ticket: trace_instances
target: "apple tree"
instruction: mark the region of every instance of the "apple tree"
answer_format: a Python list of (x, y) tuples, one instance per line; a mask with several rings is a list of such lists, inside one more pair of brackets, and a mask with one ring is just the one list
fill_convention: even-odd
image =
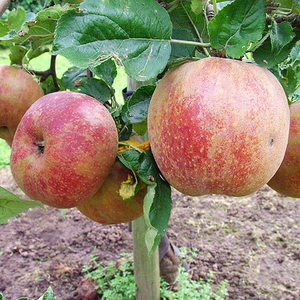
[[(152, 299), (158, 299), (157, 290), (157, 279), (159, 271), (157, 265), (157, 248), (166, 231), (171, 211), (171, 186), (162, 175), (151, 150), (147, 145), (148, 124), (147, 119), (151, 97), (160, 81), (168, 71), (189, 61), (196, 61), (209, 57), (228, 58), (245, 62), (254, 62), (273, 73), (282, 85), (289, 104), (300, 100), (300, 46), (299, 42), (300, 26), (300, 0), (236, 0), (232, 1), (212, 0), (167, 0), (163, 1), (147, 0), (115, 0), (55, 1), (42, 0), (42, 10), (35, 13), (27, 11), (20, 6), (6, 11), (0, 22), (0, 45), (8, 49), (11, 65), (20, 66), (38, 78), (46, 94), (65, 90), (87, 94), (97, 99), (107, 108), (114, 120), (118, 131), (119, 143), (118, 159), (126, 168), (131, 170), (134, 178), (139, 184), (131, 188), (131, 197), (138, 193), (138, 186), (147, 186), (143, 204), (143, 217), (135, 221), (133, 227), (136, 248), (144, 241), (143, 250), (135, 250), (135, 260), (146, 264), (137, 271), (152, 270), (154, 275), (148, 282), (142, 281), (137, 275), (137, 286)], [(1, 187), (0, 194), (0, 221), (4, 222), (9, 218), (31, 207), (43, 205), (37, 201), (25, 201)], [(117, 99), (113, 84), (117, 74), (118, 66), (122, 66), (128, 77), (128, 85), (124, 95), (125, 100)], [(33, 70), (30, 66), (31, 60), (38, 57), (44, 53), (50, 53), (49, 68), (45, 70)], [(58, 55), (66, 57), (72, 66), (58, 79), (56, 72)], [(128, 143), (132, 136), (138, 137), (138, 145)], [(141, 293), (138, 299), (147, 299)], [(150, 253), (153, 260), (148, 260)]]

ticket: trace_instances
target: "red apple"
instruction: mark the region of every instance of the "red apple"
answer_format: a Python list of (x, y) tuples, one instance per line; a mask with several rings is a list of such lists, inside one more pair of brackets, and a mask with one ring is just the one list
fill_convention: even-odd
[(0, 65), (0, 80), (1, 84), (0, 91), (0, 138), (5, 139), (10, 146), (12, 142), (16, 129), (20, 121), (24, 114), (31, 105), (31, 104), (44, 95), (43, 89), (39, 85), (32, 75), (19, 68), (8, 65)]
[(194, 196), (198, 196), (206, 194), (224, 194), (232, 196), (242, 196), (250, 194), (266, 184), (278, 169), (283, 159), (287, 144), (289, 129), (289, 109), (287, 99), (283, 89), (276, 77), (268, 70), (255, 64), (229, 59), (212, 57), (185, 63), (169, 71), (158, 84), (151, 100), (148, 115), (149, 137), (151, 148), (155, 159), (163, 175), (169, 183), (182, 193)]
[(51, 206), (62, 208), (74, 207), (85, 201), (95, 194), (103, 183), (111, 168), (116, 158), (118, 145), (118, 135), (114, 120), (105, 106), (95, 99), (87, 95), (73, 92), (64, 91), (47, 94), (36, 101), (27, 111), (20, 122), (12, 145), (11, 164), (12, 173), (19, 187), (30, 197)]
[(95, 221), (102, 224), (115, 224), (129, 222), (138, 218), (143, 215), (143, 200), (147, 191), (146, 187), (142, 189), (132, 198), (125, 200), (120, 196), (119, 191), (122, 183), (128, 179), (128, 175), (133, 176), (132, 172), (128, 169), (120, 162), (117, 159), (112, 168), (105, 181), (96, 194), (76, 208), (86, 216)]
[(272, 178), (268, 183), (270, 187), (279, 193), (283, 195), (296, 198), (300, 198), (300, 101), (291, 104), (290, 109), (291, 116), (290, 117), (290, 130), (288, 144), (283, 161), (281, 165), (275, 174)]

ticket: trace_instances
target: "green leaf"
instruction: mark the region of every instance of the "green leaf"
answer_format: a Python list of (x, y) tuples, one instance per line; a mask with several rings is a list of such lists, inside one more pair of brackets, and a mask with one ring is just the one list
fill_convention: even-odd
[(270, 38), (268, 38), (263, 44), (262, 46), (255, 50), (254, 54), (253, 52), (253, 57), (256, 63), (266, 68), (272, 68), (277, 65), (283, 62), (289, 55), (291, 51), (294, 46), (294, 43), (292, 42), (283, 47), (281, 51), (275, 55), (272, 50), (272, 47)]
[(295, 36), (295, 33), (293, 33), (293, 29), (289, 22), (284, 22), (278, 23), (274, 20), (272, 23), (270, 35), (271, 43), (272, 49), (271, 47), (272, 52), (276, 55), (281, 52), (284, 47), (292, 41)]
[(139, 123), (143, 121), (147, 118), (148, 110), (148, 109), (153, 92), (154, 92), (155, 86), (151, 85), (147, 86), (143, 86), (138, 89), (134, 92), (132, 96), (128, 97), (125, 103), (122, 108), (122, 118), (125, 123), (133, 124), (135, 123)]
[(133, 124), (133, 129), (137, 134), (141, 136), (145, 135), (148, 129), (147, 124), (148, 124), (147, 119), (144, 119), (144, 120), (138, 123)]
[(13, 42), (21, 45), (30, 42), (31, 44), (32, 51), (43, 46), (47, 46), (52, 44), (54, 37), (54, 32), (56, 27), (57, 21), (64, 12), (71, 8), (67, 5), (64, 6), (57, 5), (43, 10), (37, 14), (35, 20), (26, 22), (23, 27), (19, 32), (12, 40)]
[(22, 212), (30, 208), (37, 207), (44, 207), (42, 203), (38, 201), (29, 200), (25, 200), (21, 198), (20, 198), (9, 191), (1, 187), (0, 188), (0, 224), (5, 223), (9, 218), (13, 217)]
[(289, 90), (289, 94), (292, 95), (300, 86), (300, 66), (298, 66), (295, 68), (294, 68), (291, 66), (290, 65), (287, 69), (287, 72), (286, 77), (288, 82)]
[(86, 94), (95, 98), (103, 103), (107, 102), (111, 97), (111, 89), (108, 85), (104, 80), (93, 77), (87, 78), (87, 69), (82, 69), (75, 67), (71, 67), (63, 74), (61, 82), (64, 88), (71, 90), (80, 92)]
[(196, 14), (194, 15), (198, 15), (202, 13), (203, 11), (203, 5), (202, 1), (196, 0), (191, 0), (191, 10)]
[(217, 6), (219, 10), (223, 9), (225, 6), (235, 1), (233, 0), (228, 0), (230, 1), (224, 0), (220, 0), (222, 1), (217, 1), (218, 5)]
[(43, 41), (40, 47), (39, 45), (39, 41), (38, 41), (34, 43), (33, 42), (33, 46), (29, 48), (29, 49), (26, 53), (23, 62), (24, 64), (28, 64), (30, 60), (39, 56), (44, 53), (49, 52), (49, 49), (45, 43), (43, 46)]
[(82, 79), (87, 77), (87, 70), (85, 69), (81, 69), (76, 67), (72, 67), (63, 73), (61, 80), (62, 85), (67, 89), (72, 90), (73, 90), (77, 89), (79, 84)]
[(124, 65), (126, 73), (131, 77), (139, 81), (144, 81), (156, 77), (166, 66), (170, 53), (171, 48), (170, 43), (171, 32), (172, 28), (168, 13), (158, 3), (153, 0), (146, 1), (142, 0), (130, 0), (122, 1), (114, 0), (110, 1), (102, 0), (86, 0), (80, 6), (80, 11), (69, 11), (64, 14), (58, 22), (54, 43), (53, 54), (61, 54), (71, 61), (75, 65), (81, 68), (92, 68), (111, 58), (115, 59), (119, 63)]
[(211, 46), (216, 49), (225, 49), (228, 57), (235, 58), (239, 58), (244, 55), (249, 46), (250, 42), (256, 42), (261, 39), (263, 31), (265, 27), (265, 12), (266, 0), (236, 0), (224, 7), (208, 24)]
[(171, 209), (171, 187), (160, 175), (158, 168), (151, 152), (152, 151), (139, 151), (132, 149), (128, 149), (120, 155), (117, 156), (123, 164), (134, 172), (138, 178), (148, 185), (148, 190), (144, 200), (144, 216), (146, 224), (149, 228), (148, 232), (145, 237), (146, 245), (150, 254), (158, 246), (161, 238), (165, 233), (169, 220)]
[(52, 43), (54, 37), (54, 33), (56, 25), (56, 21), (54, 20), (48, 19), (50, 20), (44, 20), (33, 22), (29, 22), (26, 27), (23, 28), (18, 35), (19, 36), (14, 37), (13, 41), (16, 43), (20, 44), (24, 44), (30, 42), (36, 42), (36, 44), (35, 48), (36, 48), (42, 45), (47, 45)]
[(23, 8), (19, 7), (17, 9), (13, 9), (13, 10), (9, 12), (7, 19), (8, 21), (8, 25), (11, 31), (12, 30), (17, 31), (21, 30), (23, 25), (26, 20), (26, 12)]
[(2, 37), (8, 34), (10, 30), (9, 30), (8, 26), (7, 21), (1, 21), (0, 24), (0, 36)]
[(56, 297), (54, 297), (52, 288), (50, 286), (45, 293), (45, 294), (41, 296), (38, 300), (56, 300)]
[(293, 0), (293, 4), (296, 11), (299, 12), (300, 12), (300, 0)]
[(292, 9), (293, 4), (293, 0), (276, 0), (275, 2), (280, 5), (280, 8), (285, 8)]
[(295, 102), (300, 100), (300, 86), (291, 96), (290, 102), (291, 100), (291, 102)]
[(116, 78), (117, 74), (117, 68), (115, 62), (111, 59), (110, 59), (95, 67), (90, 70), (98, 77), (107, 83), (107, 85), (112, 86), (115, 78)]
[[(139, 158), (139, 167), (138, 176), (145, 182), (155, 183), (154, 188), (154, 193), (152, 188), (148, 186), (148, 192), (144, 201), (144, 215), (146, 224), (150, 228), (149, 233), (146, 237), (146, 243), (149, 253), (152, 253), (160, 243), (160, 239), (165, 235), (166, 229), (168, 225), (171, 209), (171, 189), (169, 184), (165, 181), (162, 178), (159, 174), (159, 172), (152, 154), (150, 151), (144, 151)], [(156, 235), (154, 235), (154, 231), (156, 231)]]
[(133, 149), (128, 149), (130, 150), (127, 150), (120, 155), (118, 155), (119, 160), (129, 169), (136, 173), (138, 170), (139, 165), (138, 160), (140, 154), (141, 153)]
[(95, 98), (96, 99), (102, 103), (104, 103), (108, 101), (111, 97), (111, 91), (109, 86), (103, 80), (95, 78), (90, 78), (86, 77), (88, 78), (83, 78), (78, 84), (78, 92), (80, 92), (88, 95)]
[(60, 6), (62, 5), (53, 5), (55, 6), (51, 6), (45, 9), (40, 11), (37, 15), (35, 19), (38, 21), (45, 20), (52, 20), (56, 21), (59, 20), (59, 19), (63, 13), (71, 9), (72, 8), (68, 5)]
[[(204, 14), (197, 15), (192, 11), (190, 3), (185, 3), (183, 2), (174, 10), (170, 12), (170, 17), (173, 24), (173, 29), (172, 38), (176, 38), (176, 34), (180, 32), (176, 30), (181, 30), (188, 31), (195, 40), (199, 40), (199, 35), (204, 42), (209, 42), (208, 36), (206, 22)], [(192, 40), (189, 37), (188, 40)]]
[(287, 95), (289, 102), (291, 103), (296, 101), (299, 100), (300, 92), (300, 65), (296, 67), (291, 66), (293, 65), (288, 65), (283, 71), (282, 69), (279, 79)]
[[(45, 94), (46, 94), (58, 91), (59, 89), (63, 90), (63, 88), (58, 88), (54, 83), (52, 75), (51, 77), (50, 75), (47, 79), (41, 82), (40, 83), (41, 86), (45, 92)], [(60, 83), (60, 81), (58, 78), (58, 83)]]
[(300, 45), (296, 44), (293, 48), (290, 53), (291, 64), (293, 65), (298, 62), (299, 64), (300, 62)]
[(24, 47), (19, 45), (15, 45), (15, 46), (10, 47), (10, 51), (11, 51), (10, 55), (9, 55), (11, 63), (14, 64), (18, 65), (22, 65), (23, 59), (25, 56), (28, 50), (28, 49)]
[[(192, 57), (195, 49), (195, 47), (190, 45), (172, 43), (172, 48), (171, 53), (170, 60), (176, 60), (182, 58)], [(185, 29), (174, 29), (173, 31), (172, 38), (174, 39), (192, 41), (194, 40), (191, 32)]]

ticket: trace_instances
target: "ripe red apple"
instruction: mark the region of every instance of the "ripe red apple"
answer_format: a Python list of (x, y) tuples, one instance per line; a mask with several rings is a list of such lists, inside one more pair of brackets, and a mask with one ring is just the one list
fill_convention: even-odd
[(296, 198), (300, 198), (300, 133), (300, 101), (290, 104), (290, 128), (288, 144), (283, 161), (276, 173), (268, 183), (270, 187), (279, 193), (283, 195)]
[(287, 99), (283, 89), (276, 77), (268, 70), (255, 64), (229, 59), (212, 57), (202, 59), (198, 61), (188, 62), (174, 68), (166, 74), (158, 84), (151, 100), (148, 115), (149, 137), (151, 148), (155, 159), (163, 175), (169, 183), (182, 193), (194, 196), (198, 196), (206, 194), (224, 194), (232, 196), (242, 196), (250, 194), (266, 184), (278, 169), (283, 159), (287, 144), (289, 129), (289, 109)]
[(43, 90), (35, 80), (33, 76), (25, 71), (19, 68), (8, 65), (0, 65), (0, 80), (1, 84), (0, 91), (0, 138), (5, 139), (10, 146), (12, 142), (16, 129), (20, 121), (24, 114), (31, 105), (31, 104), (44, 95)]
[(133, 198), (125, 200), (120, 196), (119, 191), (122, 182), (126, 181), (128, 179), (128, 175), (133, 176), (131, 171), (122, 164), (117, 159), (112, 168), (105, 181), (96, 194), (76, 208), (86, 216), (95, 221), (102, 224), (115, 224), (129, 222), (138, 218), (143, 215), (143, 200), (147, 190), (146, 188), (141, 189)]
[(84, 94), (65, 91), (47, 94), (36, 101), (27, 111), (20, 122), (12, 145), (11, 164), (12, 173), (19, 187), (30, 197), (51, 206), (62, 208), (74, 207), (85, 201), (95, 194), (106, 178), (116, 158), (118, 145), (118, 135), (114, 120), (105, 106), (95, 99)]

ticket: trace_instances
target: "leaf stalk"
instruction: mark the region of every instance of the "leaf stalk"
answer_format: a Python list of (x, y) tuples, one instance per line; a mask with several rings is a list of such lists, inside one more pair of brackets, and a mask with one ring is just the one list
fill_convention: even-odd
[(181, 44), (192, 45), (204, 48), (208, 48), (211, 47), (211, 44), (209, 43), (200, 42), (184, 40), (172, 39), (170, 39), (170, 42), (173, 43)]

